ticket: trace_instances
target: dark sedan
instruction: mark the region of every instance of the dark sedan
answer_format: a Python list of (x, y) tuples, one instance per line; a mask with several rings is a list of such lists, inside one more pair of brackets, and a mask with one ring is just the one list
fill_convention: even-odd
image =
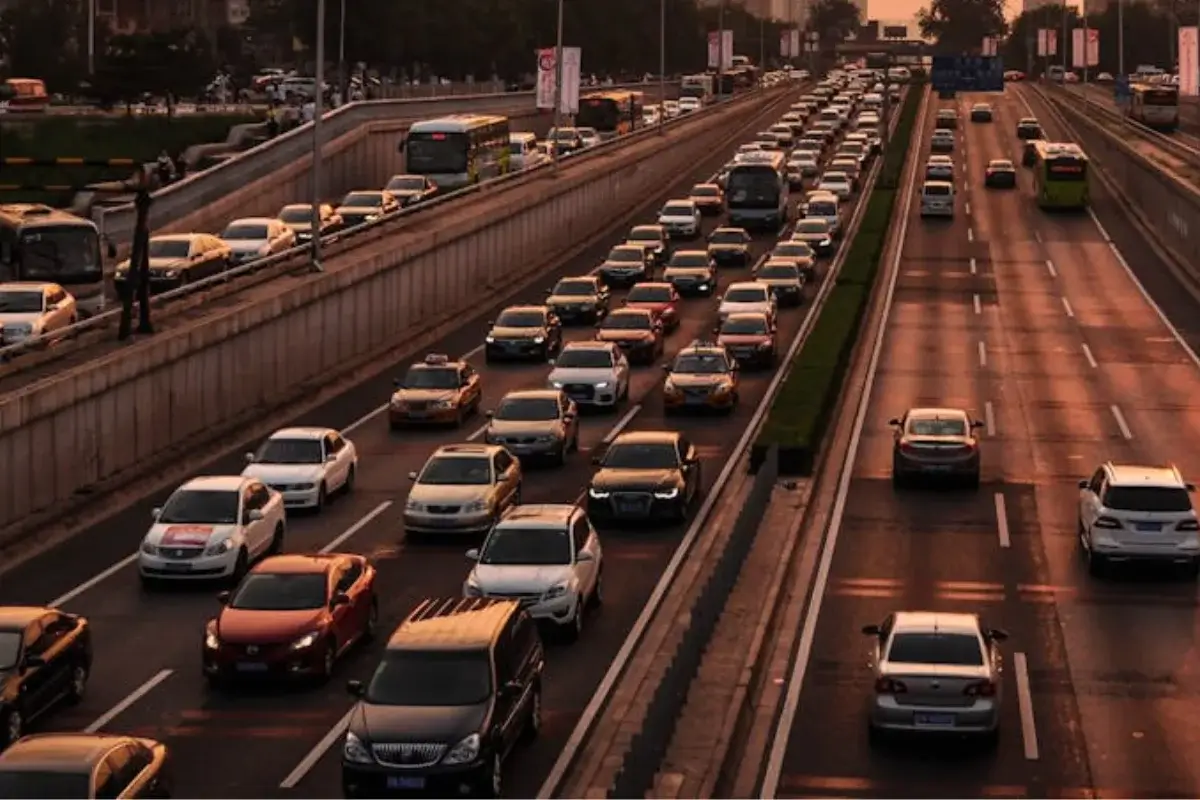
[(92, 662), (91, 634), (88, 622), (85, 618), (48, 608), (29, 606), (0, 607), (0, 750), (24, 736), (27, 724), (44, 716), (62, 702), (77, 704), (84, 695)]
[(719, 227), (713, 231), (708, 240), (708, 254), (718, 266), (746, 266), (750, 260), (750, 248), (752, 241), (750, 234), (742, 228), (732, 227)]
[(485, 340), (485, 360), (489, 363), (502, 360), (528, 360), (545, 361), (560, 350), (562, 345), (562, 327), (557, 317), (550, 308), (543, 306), (515, 306), (505, 309), (491, 325), (491, 329)]
[(628, 287), (650, 278), (653, 267), (651, 257), (643, 246), (632, 244), (625, 244), (613, 248), (597, 270), (606, 287)]
[(592, 521), (603, 520), (621, 521), (685, 520), (690, 506), (699, 493), (701, 469), (697, 452), (685, 435), (676, 431), (639, 431), (620, 434), (602, 455), (592, 460), (599, 468), (591, 480), (587, 494), (587, 511)]
[(997, 159), (989, 162), (985, 172), (985, 187), (990, 188), (1011, 189), (1017, 186), (1017, 174), (1016, 169), (1012, 161), (1005, 159)]
[(981, 462), (978, 440), (974, 433), (983, 424), (973, 420), (962, 409), (940, 408), (913, 408), (902, 418), (889, 420), (894, 432), (893, 459), (893, 485), (897, 488), (904, 488), (911, 479), (919, 477), (965, 480), (972, 488), (979, 488)]
[(596, 323), (607, 313), (610, 303), (610, 291), (598, 277), (592, 276), (562, 278), (547, 294), (545, 304), (565, 323)]

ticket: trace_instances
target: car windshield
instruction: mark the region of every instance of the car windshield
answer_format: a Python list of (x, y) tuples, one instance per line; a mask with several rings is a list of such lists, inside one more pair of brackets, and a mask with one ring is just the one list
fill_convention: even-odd
[(1013, 171), (1015, 168), (1011, 161), (1003, 160), (994, 160), (989, 163), (989, 168), (1000, 171)]
[(222, 239), (239, 241), (252, 240), (264, 240), (269, 237), (268, 226), (261, 224), (232, 224), (225, 229), (221, 236)]
[(710, 236), (710, 242), (714, 244), (745, 244), (747, 240), (746, 235), (740, 231), (718, 230)]
[(665, 216), (691, 216), (694, 212), (692, 206), (682, 203), (670, 203), (664, 206), (661, 213)]
[(61, 798), (86, 798), (91, 796), (90, 774), (83, 772), (70, 772), (55, 770), (25, 770), (21, 769), (9, 771), (0, 768), (0, 797), (13, 798), (24, 798), (28, 800), (61, 800)]
[(0, 672), (6, 671), (16, 666), (23, 634), (19, 631), (0, 631)]
[(276, 611), (293, 611), (323, 608), (327, 601), (326, 593), (327, 585), (325, 573), (253, 573), (244, 579), (229, 604), (229, 608), (245, 610)]
[(592, 296), (596, 294), (596, 285), (590, 281), (564, 281), (559, 282), (555, 287), (552, 294), (559, 296)]
[(645, 256), (640, 250), (632, 248), (623, 248), (619, 247), (611, 250), (607, 259), (609, 262), (620, 263), (639, 263), (643, 261)]
[[(837, 215), (837, 205), (829, 201), (813, 201), (808, 204), (807, 213), (814, 216), (823, 217), (833, 217)], [(800, 231), (805, 233), (814, 232), (799, 228)], [(823, 233), (828, 229), (820, 231)]]
[(807, 219), (803, 219), (796, 224), (796, 232), (802, 234), (818, 234), (825, 235), (828, 231), (828, 225), (825, 220)]
[(552, 130), (549, 136), (552, 140), (558, 141), (571, 142), (580, 136), (577, 130), (572, 128), (561, 128), (563, 129)]
[(322, 443), (315, 439), (303, 439), (273, 438), (267, 440), (260, 448), (255, 456), (255, 463), (272, 464), (319, 464), (323, 462), (323, 452)]
[(1192, 507), (1191, 499), (1185, 488), (1142, 486), (1125, 487), (1119, 486), (1110, 486), (1105, 494), (1103, 506), (1114, 510), (1142, 512), (1163, 512), (1178, 513), (1190, 511)]
[(454, 389), (459, 387), (459, 376), (457, 370), (452, 368), (438, 368), (414, 367), (407, 372), (402, 382), (401, 388), (408, 389)]
[(425, 186), (424, 179), (419, 176), (405, 176), (393, 178), (387, 185), (387, 189), (391, 191), (419, 191), (423, 190)]
[(649, 330), (652, 324), (651, 318), (648, 314), (628, 313), (613, 313), (608, 316), (601, 325), (601, 330)]
[(927, 184), (924, 188), (924, 194), (928, 196), (948, 196), (951, 192), (949, 185), (939, 184)]
[(10, 291), (0, 292), (0, 314), (29, 313), (40, 313), (43, 309), (44, 292), (40, 291)]
[(350, 192), (343, 200), (342, 205), (348, 207), (356, 207), (377, 208), (382, 207), (383, 198), (381, 193), (375, 192)]
[(447, 707), (476, 705), (485, 702), (492, 693), (491, 668), (487, 652), (483, 650), (467, 650), (449, 648), (443, 651), (430, 651), (394, 650), (386, 651), (365, 692), (365, 701), (372, 704), (392, 706)]
[(197, 524), (201, 523), (230, 525), (236, 523), (240, 496), (238, 491), (179, 490), (172, 494), (163, 508), (157, 520), (158, 524)]
[(665, 303), (671, 301), (671, 288), (664, 286), (643, 286), (645, 285), (632, 288), (627, 295), (627, 301), (631, 303)]
[(806, 243), (798, 242), (788, 242), (777, 245), (773, 252), (776, 256), (788, 258), (811, 258), (813, 254), (812, 249)]
[(799, 271), (795, 266), (785, 265), (764, 265), (759, 272), (758, 277), (764, 279), (796, 279), (799, 275)]
[(186, 258), (190, 252), (191, 244), (189, 240), (167, 239), (158, 239), (152, 238), (149, 243), (148, 257), (152, 259), (161, 258)]
[(626, 443), (617, 442), (609, 448), (603, 459), (603, 466), (607, 468), (661, 470), (678, 468), (679, 460), (675, 445), (671, 442), (654, 443), (644, 442), (634, 443), (630, 442)]
[(533, 328), (542, 328), (545, 323), (544, 315), (539, 311), (510, 311), (503, 311), (496, 321), (496, 327)]
[(491, 481), (490, 461), (486, 458), (452, 457), (434, 457), (426, 465), (418, 477), (417, 483), (429, 485), (489, 485)]
[(965, 436), (968, 430), (965, 421), (960, 419), (914, 418), (909, 421), (907, 428), (909, 434), (916, 436)]
[(673, 254), (667, 268), (675, 267), (688, 268), (706, 268), (709, 264), (709, 258), (706, 252), (678, 252)]
[(493, 416), (495, 420), (510, 421), (542, 421), (559, 419), (559, 401), (554, 398), (543, 398), (528, 397), (503, 399)]
[(480, 554), (479, 563), (486, 565), (566, 565), (571, 563), (570, 544), (567, 531), (551, 528), (522, 528), (496, 527), (488, 537)]
[(727, 292), (724, 298), (725, 302), (740, 303), (759, 303), (766, 302), (767, 297), (765, 289), (748, 287), (731, 289)]
[(671, 372), (690, 374), (721, 374), (729, 371), (728, 365), (724, 358), (714, 354), (691, 353), (678, 356), (672, 368)]
[(691, 195), (695, 197), (719, 197), (719, 188), (715, 186), (701, 185), (692, 188)]
[(848, 176), (843, 172), (826, 172), (823, 178), (823, 182), (839, 184), (848, 182)]
[[(662, 241), (662, 236), (657, 230), (641, 228), (640, 229), (634, 228), (627, 237), (627, 241), (646, 242), (658, 242)], [(664, 212), (667, 210), (664, 207)]]
[(982, 666), (984, 662), (982, 647), (976, 635), (963, 634), (898, 633), (892, 639), (886, 658), (888, 662), (906, 664), (929, 664), (953, 666)]
[(312, 215), (312, 210), (311, 206), (289, 206), (281, 211), (279, 216), (280, 220), (286, 223), (293, 224), (307, 223), (311, 221)]
[(613, 365), (612, 355), (608, 350), (590, 349), (568, 349), (563, 351), (556, 360), (555, 367), (582, 369), (611, 369)]
[(765, 334), (769, 331), (766, 321), (762, 319), (730, 319), (723, 324), (721, 328), (721, 334), (748, 335), (756, 335)]

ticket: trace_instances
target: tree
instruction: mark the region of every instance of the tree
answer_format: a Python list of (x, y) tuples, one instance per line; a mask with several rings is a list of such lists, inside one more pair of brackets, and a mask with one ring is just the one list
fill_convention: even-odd
[(846, 40), (850, 36), (858, 31), (862, 22), (859, 6), (850, 0), (818, 0), (810, 9), (807, 30), (817, 32), (822, 42), (828, 45), (835, 45)]
[[(1068, 65), (1070, 61), (1071, 30), (1081, 25), (1080, 17), (1074, 8), (1055, 4), (1045, 6), (1021, 14), (1011, 24), (1008, 36), (1002, 49), (1006, 68), (1024, 69), (1038, 75), (1049, 64), (1061, 64), (1063, 51), (1067, 51)], [(1037, 38), (1039, 29), (1055, 29), (1057, 38), (1056, 54), (1047, 58), (1037, 56)], [(1064, 29), (1064, 13), (1066, 17), (1066, 25)]]
[(917, 16), (918, 26), (923, 37), (935, 39), (940, 50), (956, 53), (978, 52), (985, 37), (1003, 37), (1007, 29), (1003, 0), (932, 0), (930, 6), (919, 11)]
[(6, 42), (4, 54), (10, 74), (20, 77), (34, 77), (43, 79), (51, 92), (74, 92), (83, 73), (84, 61), (79, 43), (85, 40), (87, 30), (81, 29), (86, 19), (80, 0), (19, 0), (0, 11), (0, 40)]
[(211, 79), (216, 69), (210, 44), (199, 31), (186, 29), (159, 33), (122, 34), (111, 37), (98, 61), (93, 83), (93, 92), (106, 103), (131, 102), (148, 93), (154, 95), (195, 96)]

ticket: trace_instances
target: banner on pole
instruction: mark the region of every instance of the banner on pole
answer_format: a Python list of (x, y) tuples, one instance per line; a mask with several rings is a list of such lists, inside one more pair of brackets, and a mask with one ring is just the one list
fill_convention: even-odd
[(1044, 57), (1048, 55), (1048, 33), (1047, 29), (1042, 28), (1037, 30), (1037, 34), (1036, 55), (1039, 57)]
[(733, 44), (733, 33), (730, 29), (718, 32), (714, 31), (708, 33), (708, 56), (707, 60), (709, 68), (727, 70), (732, 68)]
[(1047, 29), (1047, 56), (1054, 56), (1058, 54), (1058, 33), (1057, 29)]
[(1179, 27), (1178, 36), (1179, 70), (1179, 86), (1180, 94), (1190, 96), (1197, 96), (1200, 92), (1200, 29), (1194, 26)]
[(791, 41), (789, 31), (782, 31), (780, 34), (780, 57), (787, 58), (791, 57), (790, 47)]
[[(573, 114), (578, 112), (581, 69), (581, 49), (577, 47), (563, 47), (562, 82), (560, 113)], [(556, 90), (556, 47), (538, 49), (537, 54), (538, 76), (536, 94), (536, 107), (540, 109), (553, 109)]]
[(789, 41), (790, 39), (789, 52), (792, 57), (797, 57), (801, 54), (800, 41), (800, 29), (791, 29), (789, 32)]
[(1086, 48), (1086, 63), (1088, 67), (1095, 67), (1099, 65), (1099, 38), (1100, 30), (1093, 28), (1086, 28), (1087, 43)]
[(986, 36), (982, 38), (981, 49), (981, 56), (994, 56), (998, 55), (998, 41), (996, 37)]
[(1074, 68), (1084, 68), (1086, 64), (1085, 55), (1085, 32), (1083, 28), (1074, 28), (1072, 31), (1071, 54), (1071, 66)]

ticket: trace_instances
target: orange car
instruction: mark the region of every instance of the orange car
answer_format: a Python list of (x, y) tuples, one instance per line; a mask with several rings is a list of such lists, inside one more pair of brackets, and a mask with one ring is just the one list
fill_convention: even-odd
[(664, 329), (668, 333), (677, 329), (680, 323), (679, 308), (680, 296), (672, 284), (664, 282), (639, 283), (628, 291), (624, 307), (649, 310), (662, 324)]
[(769, 368), (775, 364), (777, 356), (776, 329), (767, 316), (761, 313), (736, 313), (728, 316), (717, 331), (717, 342), (721, 345), (740, 363), (746, 366)]
[(411, 365), (404, 378), (397, 380), (388, 407), (390, 427), (395, 430), (408, 425), (431, 424), (460, 424), (468, 415), (478, 412), (482, 397), (481, 378), (472, 366), (463, 360), (452, 361), (446, 355), (430, 354), (423, 362)]
[(620, 308), (610, 313), (598, 326), (596, 339), (602, 342), (616, 343), (625, 353), (629, 361), (645, 364), (651, 364), (663, 353), (664, 347), (663, 325), (650, 310), (636, 308)]

